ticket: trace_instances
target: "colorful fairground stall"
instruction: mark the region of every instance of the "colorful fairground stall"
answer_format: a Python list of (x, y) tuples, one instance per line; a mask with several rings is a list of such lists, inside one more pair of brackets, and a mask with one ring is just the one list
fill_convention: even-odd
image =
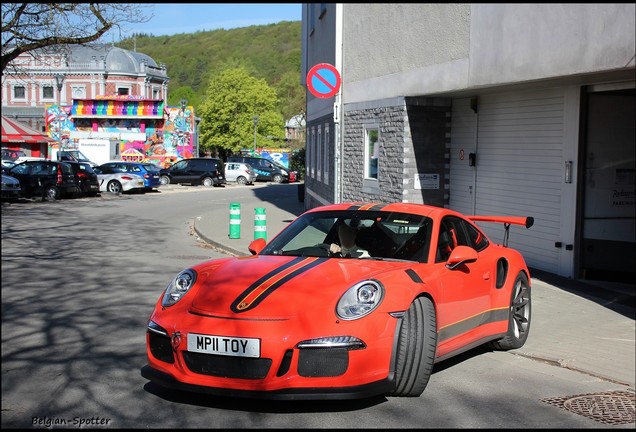
[(114, 159), (137, 161), (149, 161), (159, 166), (167, 166), (180, 159), (192, 157), (197, 154), (194, 141), (195, 119), (192, 107), (166, 107), (163, 100), (147, 99), (135, 96), (104, 96), (93, 99), (74, 99), (71, 106), (46, 105), (46, 119), (47, 133), (55, 141), (50, 144), (48, 157), (52, 158), (60, 150), (79, 150), (94, 162), (99, 163)]

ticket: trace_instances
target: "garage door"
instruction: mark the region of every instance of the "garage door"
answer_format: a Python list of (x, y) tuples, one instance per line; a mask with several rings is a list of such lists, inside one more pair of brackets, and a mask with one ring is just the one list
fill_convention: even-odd
[[(530, 230), (512, 225), (509, 244), (522, 252), (529, 266), (557, 274), (559, 267), (559, 249), (555, 248), (555, 242), (559, 240), (561, 201), (561, 187), (563, 176), (564, 108), (564, 92), (561, 88), (535, 91), (481, 95), (478, 100), (469, 98), (453, 100), (451, 136), (450, 207), (469, 214), (489, 214), (531, 216), (535, 218), (535, 224)], [(484, 231), (497, 243), (503, 242), (503, 226), (480, 224)], [(475, 153), (475, 165), (471, 166), (470, 153)]]

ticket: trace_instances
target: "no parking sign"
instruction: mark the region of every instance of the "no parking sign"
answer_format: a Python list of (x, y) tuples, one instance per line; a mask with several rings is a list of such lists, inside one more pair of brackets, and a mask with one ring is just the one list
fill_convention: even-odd
[(311, 68), (307, 75), (307, 84), (308, 88), (313, 95), (319, 98), (328, 98), (334, 96), (339, 90), (341, 83), (341, 78), (337, 69), (332, 65), (325, 63), (320, 63)]

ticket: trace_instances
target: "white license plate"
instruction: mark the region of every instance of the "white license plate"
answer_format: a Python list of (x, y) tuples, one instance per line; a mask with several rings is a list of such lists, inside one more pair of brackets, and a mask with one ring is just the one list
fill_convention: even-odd
[(238, 338), (223, 336), (207, 335), (188, 333), (187, 340), (188, 351), (193, 352), (231, 356), (248, 357), (252, 357), (256, 358), (260, 357), (260, 340), (252, 338)]

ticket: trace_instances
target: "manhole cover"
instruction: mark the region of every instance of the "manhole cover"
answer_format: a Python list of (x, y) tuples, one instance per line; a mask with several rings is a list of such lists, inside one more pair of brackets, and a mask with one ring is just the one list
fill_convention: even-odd
[(564, 397), (543, 399), (541, 401), (549, 404), (609, 425), (631, 424), (636, 422), (635, 407), (635, 394), (627, 391), (614, 391), (592, 394), (588, 394)]

